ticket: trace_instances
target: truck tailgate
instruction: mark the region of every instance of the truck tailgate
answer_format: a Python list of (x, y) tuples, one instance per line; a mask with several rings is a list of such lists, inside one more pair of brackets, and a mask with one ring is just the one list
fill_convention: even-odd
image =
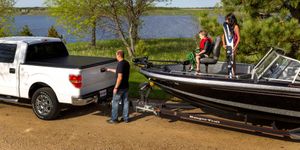
[(94, 92), (100, 92), (98, 91), (102, 90), (106, 96), (107, 91), (103, 91), (104, 90), (110, 87), (114, 86), (115, 82), (115, 74), (110, 72), (101, 72), (100, 70), (105, 67), (109, 68), (113, 68), (115, 69), (117, 65), (117, 64), (116, 60), (115, 62), (109, 62), (109, 63), (91, 67), (83, 69), (82, 69), (81, 73), (82, 77), (82, 86), (80, 94), (83, 95), (88, 94)]

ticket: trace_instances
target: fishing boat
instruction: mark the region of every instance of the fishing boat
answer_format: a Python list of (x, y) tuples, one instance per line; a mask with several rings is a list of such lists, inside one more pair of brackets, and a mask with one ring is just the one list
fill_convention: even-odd
[(150, 60), (147, 57), (137, 58), (133, 60), (135, 64), (141, 67), (140, 73), (156, 85), (168, 93), (183, 100), (197, 107), (206, 109), (220, 110), (220, 112), (232, 112), (236, 114), (247, 114), (248, 116), (258, 120), (263, 120), (279, 124), (300, 124), (300, 61), (289, 57), (285, 56), (283, 50), (278, 48), (272, 48), (268, 52), (256, 65), (237, 63), (235, 77), (229, 79), (227, 62), (218, 62), (218, 58), (220, 53), (220, 39), (217, 39), (213, 48), (213, 57), (209, 58), (205, 58), (201, 60), (201, 73), (197, 74), (192, 71), (187, 71), (188, 62), (184, 61), (172, 61)]

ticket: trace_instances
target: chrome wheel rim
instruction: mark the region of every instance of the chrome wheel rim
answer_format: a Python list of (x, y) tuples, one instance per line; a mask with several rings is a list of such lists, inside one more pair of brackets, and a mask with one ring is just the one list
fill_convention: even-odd
[(53, 107), (53, 105), (52, 101), (50, 97), (47, 93), (43, 92), (40, 92), (40, 93), (36, 99), (36, 102), (35, 106), (38, 114), (43, 115), (48, 115), (51, 111)]

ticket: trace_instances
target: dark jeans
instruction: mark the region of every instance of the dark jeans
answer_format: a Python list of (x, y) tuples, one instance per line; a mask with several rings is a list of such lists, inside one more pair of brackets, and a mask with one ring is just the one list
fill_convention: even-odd
[(119, 89), (117, 93), (113, 95), (112, 104), (112, 109), (111, 120), (116, 121), (118, 118), (118, 107), (120, 102), (124, 103), (123, 104), (123, 118), (124, 120), (128, 120), (129, 114), (128, 116), (129, 110), (128, 93), (128, 89)]

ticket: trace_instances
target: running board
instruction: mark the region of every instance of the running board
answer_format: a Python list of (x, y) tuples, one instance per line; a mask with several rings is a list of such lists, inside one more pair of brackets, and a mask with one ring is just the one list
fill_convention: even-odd
[(0, 101), (2, 101), (10, 103), (18, 103), (19, 99), (8, 96), (0, 96)]

